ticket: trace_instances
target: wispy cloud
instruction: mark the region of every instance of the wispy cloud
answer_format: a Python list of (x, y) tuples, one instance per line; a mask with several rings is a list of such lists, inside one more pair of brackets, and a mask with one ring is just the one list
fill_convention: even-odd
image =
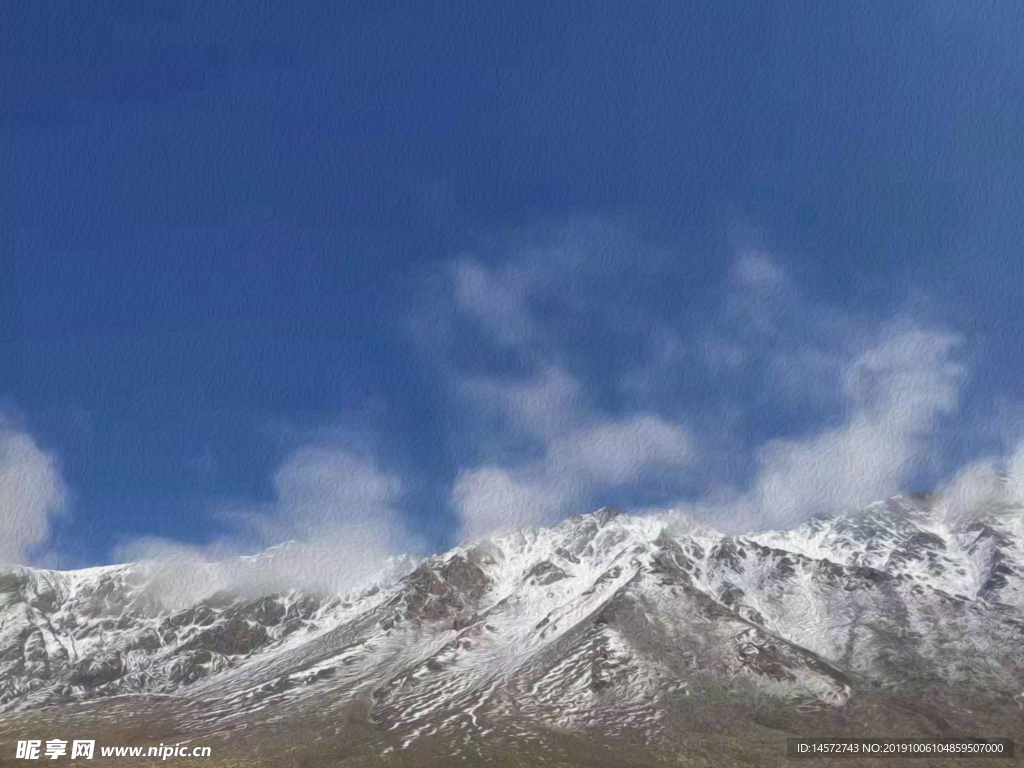
[(954, 335), (903, 321), (885, 325), (878, 339), (858, 353), (844, 369), (843, 388), (849, 407), (847, 420), (840, 427), (828, 428), (802, 439), (771, 440), (760, 449), (759, 466), (751, 487), (745, 491), (726, 490), (693, 506), (692, 512), (723, 527), (737, 530), (793, 526), (812, 514), (842, 511), (898, 493), (930, 455), (932, 429), (936, 418), (957, 408), (959, 386), (966, 372), (952, 357), (961, 341)]
[[(147, 561), (156, 575), (156, 584), (169, 602), (183, 603), (223, 589), (256, 594), (283, 589), (306, 588), (333, 592), (351, 590), (380, 572), (389, 557), (423, 550), (423, 543), (398, 508), (404, 490), (400, 479), (384, 471), (372, 460), (345, 448), (311, 445), (300, 448), (276, 469), (274, 480), (278, 498), (270, 504), (222, 511), (217, 517), (229, 532), (201, 546), (163, 539), (143, 538), (123, 542), (116, 552), (121, 559)], [(252, 558), (242, 557), (285, 543), (267, 556)]]
[(492, 380), (470, 382), (470, 391), (487, 394), (478, 403), (478, 407), (499, 408), (508, 437), (525, 436), (538, 441), (542, 455), (512, 468), (490, 463), (459, 473), (452, 494), (465, 535), (478, 535), (507, 525), (549, 523), (590, 503), (596, 491), (644, 481), (660, 472), (685, 470), (701, 452), (686, 429), (647, 412), (620, 419), (603, 415), (589, 408), (580, 382), (563, 369), (545, 368), (534, 382), (503, 383)]
[[(764, 250), (740, 250), (723, 266), (702, 313), (654, 299), (672, 266), (661, 251), (606, 227), (588, 225), (552, 235), (524, 235), (522, 248), (506, 249), (498, 262), (463, 254), (446, 266), (415, 319), (416, 336), (442, 393), (455, 466), (448, 500), (463, 536), (476, 536), (516, 523), (547, 524), (608, 498), (624, 499), (627, 506), (682, 509), (719, 528), (742, 529), (790, 526), (817, 512), (837, 511), (899, 492), (933, 461), (943, 419), (956, 412), (968, 370), (963, 336), (928, 320), (912, 305), (870, 317), (808, 298), (785, 268)], [(382, 466), (375, 451), (330, 439), (301, 444), (274, 471), (275, 502), (218, 511), (213, 520), (226, 532), (202, 546), (146, 538), (123, 543), (118, 556), (161, 563), (168, 589), (251, 588), (310, 586), (334, 590), (370, 577), (389, 555), (424, 549), (423, 541), (403, 512), (406, 484)], [(0, 555), (12, 561), (47, 537), (46, 515), (64, 496), (55, 465), (21, 432), (9, 428), (0, 439), (0, 487), (6, 509)], [(951, 505), (961, 509), (993, 497), (993, 477), (1024, 494), (1024, 453), (968, 464), (946, 491)], [(237, 560), (237, 556), (287, 541), (298, 542), (262, 560)], [(211, 569), (208, 562), (234, 558), (232, 569)]]
[(943, 512), (952, 520), (962, 520), (981, 513), (994, 512), (1000, 505), (1008, 504), (1018, 508), (1024, 501), (1024, 440), (1015, 446), (1007, 456), (991, 456), (982, 458), (965, 466), (940, 490), (939, 503)]
[[(450, 497), (465, 535), (475, 535), (515, 523), (549, 523), (570, 512), (588, 507), (600, 491), (648, 483), (662, 473), (684, 471), (700, 454), (699, 444), (684, 424), (668, 420), (656, 411), (643, 409), (623, 415), (599, 406), (586, 381), (567, 364), (572, 346), (594, 344), (601, 333), (633, 334), (650, 329), (643, 316), (606, 297), (625, 291), (638, 298), (628, 286), (639, 273), (665, 268), (665, 255), (616, 229), (592, 222), (562, 230), (523, 235), (523, 247), (497, 266), (463, 255), (451, 265), (451, 278), (430, 300), (426, 326), (431, 330), (444, 322), (445, 334), (420, 334), (434, 365), (446, 378), (441, 389), (450, 393), (469, 435), (471, 464), (458, 473)], [(511, 371), (484, 373), (486, 349), (475, 359), (466, 360), (461, 350), (452, 351), (453, 337), (462, 332), (467, 340), (482, 337), (506, 350), (491, 357), (516, 360)]]
[(454, 287), (454, 300), (457, 306), (470, 317), (479, 321), (502, 343), (520, 345), (535, 337), (540, 329), (528, 310), (527, 301), (531, 291), (535, 292), (543, 287), (542, 281), (530, 273), (504, 270), (489, 270), (470, 258), (464, 258), (457, 261), (453, 267)]
[(62, 508), (66, 500), (68, 493), (54, 458), (41, 450), (29, 435), (19, 429), (10, 414), (0, 416), (0, 565), (22, 564), (30, 558), (32, 550), (46, 543), (50, 533), (50, 516)]
[[(837, 511), (901, 491), (932, 461), (938, 421), (957, 410), (967, 368), (961, 361), (964, 341), (958, 334), (919, 317), (907, 307), (883, 316), (864, 316), (806, 297), (780, 264), (763, 250), (739, 250), (724, 273), (716, 304), (705, 316), (667, 315), (628, 290), (607, 292), (601, 280), (587, 282), (596, 271), (585, 248), (575, 252), (571, 278), (559, 267), (542, 268), (531, 252), (512, 254), (495, 267), (462, 256), (457, 262), (455, 288), (441, 299), (453, 316), (518, 354), (519, 369), (485, 376), (457, 361), (443, 368), (463, 410), (477, 414), (473, 436), (479, 450), (457, 477), (451, 496), (467, 534), (514, 522), (548, 522), (592, 502), (598, 489), (657, 486), (664, 477), (694, 479), (704, 494), (677, 498), (674, 502), (723, 528), (788, 526), (821, 511)], [(584, 376), (573, 364), (581, 348), (595, 356), (606, 338), (594, 314), (607, 318), (632, 317), (628, 327), (648, 354), (645, 364), (602, 373), (603, 381)], [(788, 430), (758, 440), (745, 431), (755, 422), (752, 409), (761, 415), (759, 428), (774, 414), (790, 414)], [(593, 391), (618, 375), (626, 408), (601, 409)], [(564, 334), (573, 317), (594, 336)], [(736, 467), (751, 466), (746, 482)], [(613, 263), (629, 262), (628, 250)]]

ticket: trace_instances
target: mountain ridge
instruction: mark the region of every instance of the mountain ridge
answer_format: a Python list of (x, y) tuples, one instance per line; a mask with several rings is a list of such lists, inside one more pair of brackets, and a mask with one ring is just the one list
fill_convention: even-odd
[(668, 731), (681, 708), (715, 699), (774, 703), (797, 712), (843, 709), (858, 693), (915, 694), (949, 688), (1018, 706), (1024, 679), (1024, 513), (1008, 506), (957, 520), (946, 519), (932, 497), (897, 497), (848, 514), (814, 518), (791, 530), (724, 535), (671, 514), (635, 518), (606, 508), (547, 528), (510, 529), (426, 559), (392, 561), (390, 573), (345, 595), (284, 591), (254, 596), (214, 593), (184, 608), (167, 609), (149, 587), (150, 565), (132, 564), (65, 572), (18, 569), (0, 572), (0, 716), (134, 697), (165, 697), (180, 705), (179, 720), (193, 730), (230, 729), (233, 722), (277, 721), (315, 710), (343, 712), (404, 748), (449, 733), (456, 751), (494, 731), (524, 738), (541, 730), (653, 738)]

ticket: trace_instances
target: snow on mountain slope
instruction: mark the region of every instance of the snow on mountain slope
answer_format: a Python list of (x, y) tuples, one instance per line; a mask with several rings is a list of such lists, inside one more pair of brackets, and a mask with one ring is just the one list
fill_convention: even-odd
[(775, 700), (799, 707), (841, 707), (857, 689), (913, 690), (941, 684), (1018, 695), (1024, 682), (1023, 517), (1020, 508), (1004, 507), (961, 521), (948, 521), (931, 499), (900, 497), (853, 514), (816, 519), (789, 531), (730, 537), (693, 526), (684, 534), (671, 517), (627, 517), (605, 510), (549, 528), (505, 532), (422, 562), (397, 562), (376, 584), (347, 595), (280, 593), (245, 598), (223, 592), (182, 608), (163, 605), (150, 566), (130, 565), (63, 573), (22, 569), (0, 574), (0, 712), (131, 693), (158, 693), (188, 700), (192, 726), (227, 723), (259, 712), (271, 723), (309, 707), (321, 712), (355, 707), (373, 727), (402, 734), (404, 744), (450, 729), (468, 739), (494, 728), (528, 731), (531, 723), (572, 730), (653, 733), (680, 702), (722, 695)]

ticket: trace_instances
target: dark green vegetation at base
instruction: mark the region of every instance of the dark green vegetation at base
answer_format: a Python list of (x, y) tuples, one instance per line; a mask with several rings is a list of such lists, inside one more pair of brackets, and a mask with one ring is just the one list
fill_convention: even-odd
[[(775, 766), (860, 768), (868, 766), (895, 768), (899, 766), (966, 768), (1024, 765), (1024, 709), (1013, 703), (935, 695), (927, 697), (860, 694), (842, 708), (800, 712), (790, 708), (733, 704), (680, 706), (666, 718), (662, 734), (654, 740), (608, 739), (598, 732), (563, 732), (553, 729), (540, 732), (501, 733), (501, 725), (465, 746), (456, 746), (460, 731), (416, 739), (406, 751), (400, 748), (407, 735), (378, 730), (354, 713), (326, 713), (320, 716), (283, 717), (276, 721), (233, 723), (229, 731), (182, 729), (182, 702), (123, 699), (77, 707), (45, 710), (0, 720), (0, 766), (31, 765), (14, 759), (15, 741), (26, 738), (95, 738), (100, 746), (145, 746), (183, 741), (212, 748), (212, 758), (180, 758), (163, 761), (150, 758), (110, 758), (76, 762), (81, 765), (181, 766), (287, 768), (453, 768), (460, 766), (510, 768), (660, 768), (664, 766), (771, 768)], [(883, 759), (786, 759), (786, 740), (793, 737), (906, 738), (1015, 738), (1018, 755), (1014, 760), (901, 758)], [(45, 763), (56, 766), (73, 764), (67, 758)], [(481, 720), (480, 729), (485, 732), (490, 725)]]

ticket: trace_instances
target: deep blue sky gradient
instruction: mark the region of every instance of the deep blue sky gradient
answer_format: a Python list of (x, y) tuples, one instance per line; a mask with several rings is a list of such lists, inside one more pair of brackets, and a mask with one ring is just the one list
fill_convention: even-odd
[[(322, 438), (359, 443), (411, 484), (403, 507), (442, 546), (451, 529), (446, 493), (459, 467), (473, 464), (473, 448), (456, 433), (465, 427), (410, 328), (425, 289), (460, 253), (497, 266), (518, 246), (506, 234), (600, 217), (621, 233), (622, 247), (670, 254), (650, 274), (596, 275), (586, 289), (645, 312), (693, 330), (712, 309), (739, 231), (775, 257), (814, 299), (878, 317), (917, 294), (927, 295), (930, 315), (970, 336), (976, 359), (961, 418), (976, 423), (995, 402), (1024, 400), (1021, 347), (1024, 234), (1024, 16), (1015, 2), (901, 4), (889, 2), (488, 2), (85, 2), (0, 2), (0, 395), (41, 447), (59, 457), (74, 515), (56, 525), (56, 541), (80, 563), (105, 561), (118, 539), (148, 534), (197, 543), (216, 535), (210, 505), (271, 501), (273, 470), (296, 445)], [(583, 333), (562, 352), (608, 412), (628, 413), (635, 406), (614, 384), (645, 352), (614, 317), (580, 318)], [(786, 403), (763, 403), (755, 382), (732, 394), (751, 405), (750, 443), (810, 428)], [(460, 364), (514, 376), (523, 361), (465, 340)], [(691, 404), (715, 400), (714, 382), (696, 377), (672, 396)], [(948, 437), (965, 456), (986, 449), (985, 438), (956, 433)]]

